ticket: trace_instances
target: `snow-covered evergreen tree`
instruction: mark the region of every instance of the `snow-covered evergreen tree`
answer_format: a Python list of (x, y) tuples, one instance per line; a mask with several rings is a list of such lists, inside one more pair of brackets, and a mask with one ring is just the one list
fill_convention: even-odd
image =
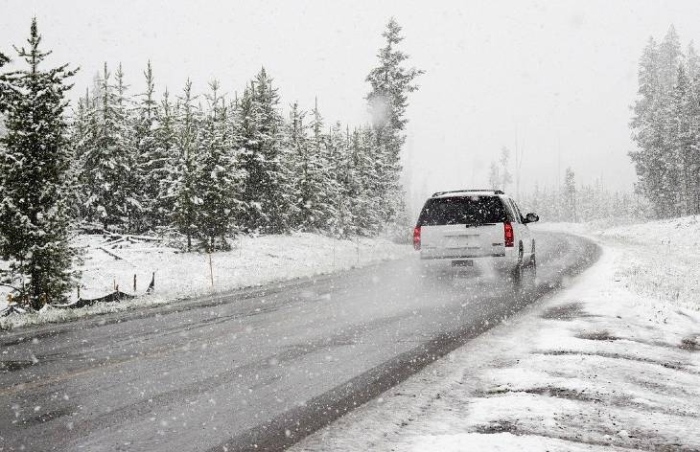
[(69, 178), (70, 182), (69, 197), (69, 203), (72, 219), (82, 220), (82, 210), (81, 203), (83, 199), (84, 191), (80, 184), (80, 176), (84, 163), (83, 157), (85, 154), (83, 150), (87, 144), (90, 138), (91, 99), (89, 90), (86, 90), (85, 96), (78, 99), (77, 107), (73, 110), (72, 120), (69, 127), (69, 141), (73, 158), (70, 165)]
[(245, 90), (239, 104), (238, 132), (241, 168), (245, 171), (242, 194), (242, 200), (245, 204), (246, 211), (241, 220), (241, 224), (248, 232), (277, 233), (287, 232), (288, 228), (290, 197), (290, 184), (283, 166), (283, 152), (281, 135), (283, 122), (279, 110), (279, 95), (277, 89), (272, 87), (272, 80), (263, 68)]
[(64, 114), (67, 103), (64, 96), (71, 87), (66, 80), (76, 73), (66, 65), (44, 70), (41, 65), (50, 53), (40, 50), (41, 39), (35, 18), (33, 18), (27, 47), (18, 48), (18, 56), (28, 65), (27, 69), (4, 73), (0, 78), (3, 87), (0, 108), (6, 115), (7, 134), (1, 138), (0, 163), (0, 256), (9, 263), (9, 272), (3, 275), (3, 283), (12, 285), (21, 296), (36, 308), (45, 303), (64, 299), (71, 284), (71, 268), (73, 252), (69, 244), (69, 212), (66, 175), (72, 158), (66, 137), (68, 127)]
[(691, 169), (693, 165), (693, 149), (697, 144), (699, 139), (697, 122), (700, 118), (697, 99), (693, 97), (690, 82), (687, 76), (684, 65), (680, 64), (677, 71), (677, 81), (673, 91), (670, 114), (669, 141), (672, 150), (667, 155), (667, 161), (668, 173), (673, 177), (669, 182), (670, 191), (675, 202), (671, 207), (675, 216), (687, 215), (692, 209), (691, 197), (692, 181)]
[(689, 80), (692, 82), (700, 75), (700, 57), (695, 49), (693, 41), (691, 41), (687, 47), (686, 56), (687, 75)]
[(135, 109), (133, 131), (135, 151), (135, 165), (133, 169), (133, 179), (139, 187), (139, 199), (142, 210), (136, 230), (143, 231), (163, 225), (163, 219), (157, 208), (160, 184), (166, 172), (165, 165), (167, 161), (168, 155), (161, 152), (163, 148), (159, 146), (157, 138), (158, 118), (158, 105), (154, 95), (156, 89), (150, 60), (144, 73), (146, 85), (146, 91), (138, 96), (139, 99)]
[[(331, 199), (323, 195), (327, 188), (328, 180), (324, 177), (327, 166), (324, 157), (325, 148), (322, 141), (317, 136), (309, 137), (309, 127), (304, 121), (307, 113), (299, 110), (298, 104), (294, 103), (289, 114), (289, 120), (286, 125), (285, 146), (289, 152), (291, 166), (290, 170), (293, 175), (293, 196), (291, 224), (294, 228), (304, 231), (319, 231), (324, 229), (324, 223), (327, 219), (327, 206)], [(311, 125), (315, 127), (314, 120)]]
[(327, 167), (332, 178), (328, 180), (327, 193), (332, 196), (329, 200), (334, 215), (326, 222), (328, 230), (333, 236), (345, 237), (360, 232), (353, 211), (353, 204), (357, 201), (351, 198), (354, 179), (357, 175), (352, 163), (351, 141), (347, 129), (343, 128), (341, 124), (336, 122), (330, 129), (326, 142), (326, 153), (325, 158)]
[(378, 52), (379, 65), (371, 70), (366, 79), (372, 89), (366, 97), (372, 117), (373, 125), (376, 131), (377, 147), (376, 159), (381, 162), (379, 176), (382, 182), (380, 196), (382, 203), (381, 210), (386, 223), (396, 223), (404, 209), (403, 191), (400, 186), (401, 162), (401, 149), (405, 141), (406, 111), (408, 104), (408, 94), (418, 89), (413, 80), (424, 72), (415, 68), (407, 68), (403, 65), (409, 56), (397, 48), (403, 39), (400, 27), (394, 18), (390, 18), (383, 35), (387, 43)]
[(172, 204), (172, 221), (178, 231), (187, 237), (187, 251), (193, 251), (193, 240), (199, 232), (199, 226), (197, 222), (197, 208), (202, 202), (196, 191), (196, 179), (199, 172), (199, 162), (197, 153), (200, 148), (199, 138), (199, 129), (201, 122), (201, 112), (193, 103), (194, 99), (191, 91), (192, 83), (188, 80), (179, 101), (175, 134), (175, 144), (177, 152), (177, 157), (171, 170), (170, 176), (167, 182), (167, 197)]
[(358, 131), (357, 137), (353, 141), (353, 160), (355, 169), (356, 187), (356, 198), (353, 196), (353, 215), (358, 234), (371, 236), (375, 235), (385, 227), (384, 216), (382, 209), (384, 203), (382, 181), (381, 177), (384, 171), (383, 162), (376, 160), (377, 146), (376, 130), (370, 126)]
[(196, 221), (203, 246), (209, 252), (219, 249), (230, 249), (225, 237), (232, 229), (234, 219), (242, 206), (238, 199), (238, 195), (241, 175), (238, 171), (236, 161), (232, 159), (234, 155), (228, 147), (231, 142), (225, 100), (220, 96), (218, 81), (210, 82), (211, 92), (207, 95), (208, 111), (201, 125), (197, 156), (198, 163), (194, 180), (194, 191), (197, 197), (196, 208)]
[(130, 232), (141, 232), (143, 228), (143, 218), (142, 189), (143, 178), (138, 166), (138, 157), (139, 145), (137, 133), (139, 130), (136, 126), (135, 111), (133, 99), (127, 95), (128, 86), (124, 83), (124, 74), (120, 63), (115, 74), (117, 101), (116, 107), (119, 120), (116, 125), (123, 159), (126, 165), (123, 184), (120, 189), (121, 195), (125, 198), (124, 210), (126, 214), (123, 228)]
[(317, 182), (321, 184), (317, 199), (320, 204), (315, 221), (317, 227), (321, 230), (334, 234), (338, 234), (341, 215), (338, 211), (338, 197), (343, 195), (334, 169), (331, 163), (331, 137), (324, 133), (324, 119), (320, 111), (316, 98), (309, 125), (310, 135), (308, 143), (312, 160), (316, 161), (317, 175)]
[(577, 192), (575, 178), (575, 174), (571, 168), (567, 167), (565, 171), (564, 185), (563, 190), (564, 196), (563, 198), (564, 204), (562, 209), (565, 215), (565, 221), (569, 221), (578, 222), (577, 196)]
[(663, 94), (669, 96), (677, 80), (677, 72), (678, 66), (683, 57), (680, 41), (674, 26), (671, 25), (666, 34), (659, 47), (659, 51), (658, 56), (659, 60), (659, 77)]
[[(10, 87), (8, 86), (6, 82), (0, 79), (0, 115), (4, 114), (3, 107), (7, 105), (7, 97), (6, 97), (9, 92)], [(0, 69), (5, 65), (11, 61), (4, 53), (0, 52)]]
[(120, 67), (117, 73), (116, 84), (112, 83), (110, 73), (105, 63), (94, 103), (90, 125), (89, 138), (81, 150), (80, 158), (84, 164), (80, 176), (80, 185), (84, 187), (83, 216), (87, 221), (101, 223), (106, 229), (118, 231), (135, 231), (141, 208), (138, 198), (136, 182), (134, 176), (135, 157), (134, 140), (128, 116), (128, 100), (125, 95), (126, 88), (123, 83), (123, 75)]
[(154, 151), (149, 163), (150, 170), (146, 172), (146, 183), (152, 184), (152, 188), (157, 194), (154, 200), (150, 200), (147, 218), (149, 227), (156, 230), (171, 226), (175, 199), (171, 194), (173, 183), (177, 178), (177, 163), (179, 159), (178, 149), (176, 108), (171, 104), (169, 91), (165, 89), (159, 107), (156, 111), (156, 126), (153, 132), (154, 140)]
[(631, 126), (638, 149), (630, 153), (639, 177), (639, 189), (650, 201), (657, 216), (666, 217), (700, 213), (700, 77), (698, 73), (698, 57), (692, 45), (688, 45), (688, 55), (684, 58), (676, 31), (672, 25), (660, 46), (651, 38), (640, 60), (639, 79), (639, 95), (633, 106), (634, 113)]
[(636, 171), (640, 180), (640, 187), (655, 207), (657, 215), (666, 216), (665, 207), (668, 203), (664, 186), (665, 169), (661, 157), (664, 151), (663, 114), (664, 102), (663, 89), (661, 81), (658, 45), (654, 39), (650, 38), (641, 58), (638, 76), (638, 98), (635, 102), (633, 108), (634, 113), (631, 124), (633, 131), (633, 137), (639, 146), (638, 150), (630, 152), (630, 156), (635, 165)]

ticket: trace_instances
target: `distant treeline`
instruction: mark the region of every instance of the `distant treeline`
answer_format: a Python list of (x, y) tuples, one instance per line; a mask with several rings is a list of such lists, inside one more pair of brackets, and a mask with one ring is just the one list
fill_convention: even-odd
[(566, 168), (564, 181), (561, 187), (543, 187), (537, 186), (531, 191), (522, 197), (523, 208), (537, 213), (543, 221), (566, 222), (577, 222), (582, 223), (598, 221), (617, 223), (624, 223), (644, 220), (650, 217), (650, 205), (646, 198), (637, 193), (609, 190), (601, 181), (591, 185), (577, 185), (574, 172), (571, 168)]

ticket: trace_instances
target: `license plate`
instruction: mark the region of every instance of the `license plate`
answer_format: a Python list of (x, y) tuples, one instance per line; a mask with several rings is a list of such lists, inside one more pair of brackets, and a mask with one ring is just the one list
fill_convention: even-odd
[(452, 262), (452, 266), (467, 267), (473, 267), (474, 263), (473, 260), (453, 260)]

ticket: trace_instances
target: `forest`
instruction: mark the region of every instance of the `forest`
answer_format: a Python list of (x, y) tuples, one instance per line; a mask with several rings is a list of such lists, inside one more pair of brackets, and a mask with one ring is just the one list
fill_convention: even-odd
[(630, 156), (635, 165), (639, 180), (638, 189), (649, 201), (656, 217), (665, 218), (700, 214), (700, 59), (691, 41), (684, 54), (676, 29), (671, 26), (661, 43), (650, 37), (639, 63), (638, 82), (638, 97), (632, 106), (633, 116), (630, 124), (638, 149), (631, 152)]
[[(47, 70), (43, 64), (46, 57), (36, 19), (32, 21), (27, 47), (16, 48), (25, 68), (0, 73), (0, 112), (5, 126), (0, 141), (0, 253), (7, 266), (1, 269), (2, 282), (38, 306), (41, 300), (61, 299), (76, 276), (70, 267), (76, 256), (69, 239), (77, 231), (138, 234), (177, 235), (183, 238), (185, 252), (227, 250), (235, 234), (278, 234), (304, 230), (346, 238), (350, 235), (371, 236), (405, 223), (400, 154), (405, 138), (407, 95), (417, 89), (413, 81), (422, 71), (404, 66), (408, 56), (399, 49), (401, 27), (391, 18), (383, 34), (385, 45), (377, 52), (377, 66), (368, 70), (366, 81), (371, 88), (365, 97), (373, 123), (357, 127), (324, 121), (317, 102), (309, 111), (294, 103), (283, 117), (279, 91), (264, 67), (239, 91), (228, 98), (218, 81), (211, 81), (204, 94), (196, 94), (190, 81), (175, 95), (166, 90), (157, 98), (154, 71), (149, 62), (145, 65), (143, 90), (130, 90), (119, 64), (113, 74), (107, 63), (72, 110), (67, 99), (76, 70), (68, 64)], [(0, 52), (0, 66), (10, 63), (10, 57)]]

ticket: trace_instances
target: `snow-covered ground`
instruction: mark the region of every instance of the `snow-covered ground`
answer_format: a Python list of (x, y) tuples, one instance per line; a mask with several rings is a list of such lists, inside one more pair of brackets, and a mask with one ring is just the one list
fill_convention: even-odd
[[(166, 303), (173, 300), (280, 281), (323, 274), (408, 255), (414, 250), (409, 246), (395, 244), (385, 239), (355, 238), (351, 240), (340, 240), (313, 234), (299, 234), (253, 237), (243, 236), (234, 241), (232, 251), (214, 253), (210, 256), (203, 253), (183, 253), (150, 240), (109, 240), (98, 235), (81, 235), (76, 240), (76, 246), (84, 250), (80, 296), (89, 299), (107, 295), (117, 287), (122, 292), (139, 295), (137, 299), (115, 303), (104, 303), (80, 309), (45, 309), (37, 314), (13, 315), (0, 319), (0, 328), (9, 328), (31, 324), (60, 321), (92, 314), (137, 308), (141, 306)], [(155, 289), (152, 295), (144, 296), (151, 279), (155, 277)], [(6, 294), (0, 293), (0, 310), (6, 307)], [(71, 298), (77, 299), (77, 287)]]
[(588, 235), (603, 246), (602, 259), (559, 294), (553, 295), (445, 357), (393, 389), (293, 447), (295, 451), (331, 450), (336, 451), (605, 451), (626, 450), (700, 451), (700, 245), (700, 222), (694, 217), (629, 226), (608, 228), (561, 224), (537, 226), (542, 230), (547, 229)]

